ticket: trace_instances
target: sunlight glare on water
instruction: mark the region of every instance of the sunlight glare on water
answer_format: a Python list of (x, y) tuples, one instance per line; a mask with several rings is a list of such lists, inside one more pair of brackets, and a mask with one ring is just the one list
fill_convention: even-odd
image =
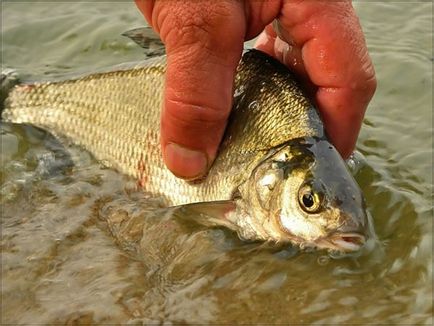
[[(1, 167), (0, 171), (2, 288), (1, 323), (18, 324), (79, 323), (84, 324), (125, 323), (185, 323), (256, 324), (260, 323), (333, 324), (339, 323), (432, 324), (432, 133), (432, 4), (428, 2), (355, 2), (378, 75), (379, 87), (367, 113), (352, 168), (365, 195), (378, 237), (378, 245), (359, 256), (334, 258), (321, 252), (302, 253), (291, 247), (272, 248), (256, 243), (243, 243), (231, 232), (221, 229), (209, 229), (174, 217), (171, 210), (161, 207), (161, 200), (135, 190), (134, 182), (111, 170), (103, 167), (79, 147), (66, 150), (47, 133), (28, 126), (1, 125)], [(54, 79), (76, 72), (85, 72), (123, 62), (141, 60), (142, 50), (119, 34), (143, 24), (143, 19), (132, 2), (95, 2), (23, 3), (2, 1), (2, 68), (13, 68), (30, 80)]]

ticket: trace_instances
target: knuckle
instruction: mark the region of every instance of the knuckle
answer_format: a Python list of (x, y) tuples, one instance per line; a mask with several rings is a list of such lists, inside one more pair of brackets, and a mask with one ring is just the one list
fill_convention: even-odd
[(216, 144), (219, 140), (224, 130), (226, 123), (226, 115), (215, 109), (205, 108), (190, 104), (177, 104), (176, 109), (164, 109), (161, 121), (161, 126), (163, 133), (163, 137), (167, 139), (167, 137), (173, 141), (190, 147), (205, 146), (204, 144)]
[(225, 124), (227, 118), (228, 112), (222, 108), (201, 105), (200, 103), (187, 103), (174, 100), (168, 100), (166, 106), (164, 119), (169, 119), (178, 126), (185, 128), (206, 129), (213, 129), (217, 126), (218, 127)]
[(359, 74), (355, 74), (357, 80), (354, 84), (353, 89), (362, 92), (366, 98), (371, 99), (376, 90), (377, 86), (377, 81), (373, 64), (372, 64), (366, 49), (366, 58), (362, 64), (360, 65), (360, 69)]

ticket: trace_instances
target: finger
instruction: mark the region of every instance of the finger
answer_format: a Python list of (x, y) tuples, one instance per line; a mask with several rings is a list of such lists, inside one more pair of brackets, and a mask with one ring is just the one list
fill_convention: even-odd
[(216, 155), (217, 149), (222, 137), (231, 106), (234, 74), (241, 55), (245, 30), (242, 8), (238, 2), (199, 1), (195, 2), (155, 1), (151, 14), (147, 13), (151, 20), (151, 24), (159, 33), (166, 46), (167, 60), (166, 80), (161, 123), (161, 142), (164, 160), (168, 168), (177, 176), (187, 179), (201, 178), (207, 171)]
[(315, 98), (320, 110), (329, 137), (344, 158), (348, 157), (353, 151), (367, 105), (372, 97), (376, 87), (375, 71), (368, 53), (363, 34), (358, 20), (350, 1), (312, 1), (296, 2), (286, 1), (282, 8), (283, 14), (279, 17), (280, 31), (281, 38), (301, 49), (301, 56), (307, 76), (318, 88)]

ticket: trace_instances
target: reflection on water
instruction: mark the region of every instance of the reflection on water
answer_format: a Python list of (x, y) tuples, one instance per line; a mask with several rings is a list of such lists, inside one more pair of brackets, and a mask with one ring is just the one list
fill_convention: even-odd
[[(302, 253), (291, 247), (271, 248), (262, 244), (241, 242), (233, 233), (219, 228), (209, 229), (173, 216), (172, 211), (161, 207), (161, 200), (135, 190), (133, 182), (113, 171), (102, 167), (80, 148), (64, 147), (43, 131), (23, 126), (1, 125), (1, 142), (0, 197), (2, 208), (1, 228), (2, 286), (2, 323), (158, 323), (162, 321), (177, 323), (320, 323), (419, 323), (432, 324), (432, 113), (431, 76), (432, 58), (431, 3), (357, 3), (379, 78), (379, 90), (368, 112), (358, 145), (363, 159), (355, 175), (362, 188), (380, 241), (374, 249), (356, 257), (334, 258), (320, 252)], [(27, 10), (28, 4), (4, 3), (2, 64), (16, 68), (35, 79), (57, 77), (73, 71), (86, 71), (118, 62), (136, 60), (142, 51), (116, 35), (141, 24), (142, 19), (131, 3), (65, 3), (54, 6), (44, 3), (32, 4), (32, 11)]]

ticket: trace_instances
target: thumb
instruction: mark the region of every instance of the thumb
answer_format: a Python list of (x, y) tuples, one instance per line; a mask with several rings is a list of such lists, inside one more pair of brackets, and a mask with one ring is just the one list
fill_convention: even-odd
[(235, 71), (241, 55), (245, 31), (244, 15), (240, 3), (208, 1), (189, 2), (177, 1), (155, 1), (150, 13), (144, 15), (152, 18), (152, 26), (156, 29), (166, 46), (167, 61), (165, 90), (161, 120), (161, 141), (163, 158), (167, 166), (176, 176), (190, 180), (199, 178), (206, 174), (216, 155), (232, 104), (233, 83)]

